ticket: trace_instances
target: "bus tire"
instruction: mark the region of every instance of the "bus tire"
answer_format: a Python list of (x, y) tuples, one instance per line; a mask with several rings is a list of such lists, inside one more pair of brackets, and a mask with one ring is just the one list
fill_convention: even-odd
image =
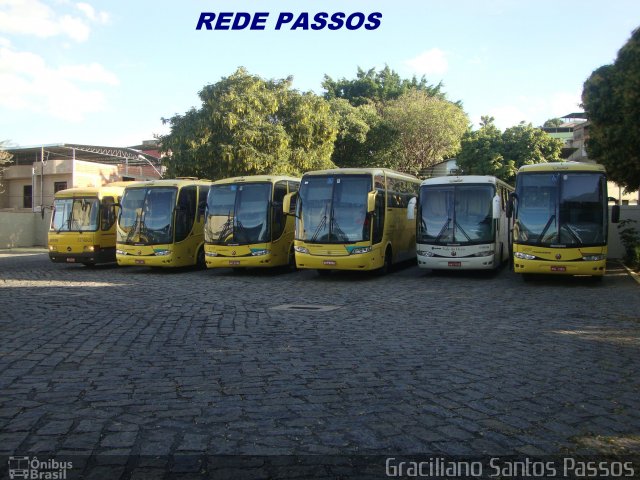
[(206, 263), (204, 247), (202, 245), (198, 251), (196, 259), (196, 267), (199, 269), (205, 269), (206, 267)]
[(288, 271), (294, 272), (297, 271), (297, 267), (295, 257), (295, 252), (292, 244), (291, 246), (288, 253), (288, 262), (287, 267)]
[(392, 263), (393, 259), (392, 254), (392, 250), (390, 246), (388, 246), (385, 251), (385, 254), (383, 266), (378, 270), (378, 274), (382, 276), (382, 275), (386, 275), (390, 273), (392, 270)]

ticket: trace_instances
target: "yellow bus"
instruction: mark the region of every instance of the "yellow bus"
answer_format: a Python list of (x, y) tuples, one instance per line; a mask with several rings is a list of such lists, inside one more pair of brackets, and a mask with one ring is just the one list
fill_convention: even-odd
[(53, 262), (70, 263), (80, 263), (88, 266), (103, 263), (116, 263), (116, 229), (117, 207), (125, 187), (130, 182), (116, 182), (100, 187), (71, 188), (59, 191), (55, 194), (50, 229), (48, 233), (48, 243), (49, 257)]
[(258, 176), (236, 177), (217, 181), (209, 188), (205, 229), (205, 251), (207, 268), (233, 267), (231, 268), (256, 267), (295, 266), (293, 242), (295, 220), (293, 216), (284, 215), (282, 202), (287, 194), (297, 192), (300, 184), (300, 178), (281, 176), (262, 175)]
[[(513, 235), (513, 263), (515, 272), (524, 276), (531, 274), (588, 275), (601, 278), (605, 273), (607, 255), (608, 209), (607, 178), (603, 165), (575, 162), (558, 162), (529, 165), (519, 168), (516, 179), (516, 188), (511, 205), (514, 220)], [(618, 215), (614, 207), (613, 218)]]
[[(381, 168), (347, 168), (308, 172), (302, 178), (296, 206), (296, 231), (294, 245), (296, 264), (299, 269), (316, 269), (321, 274), (333, 269), (346, 270), (379, 270), (384, 273), (389, 271), (393, 263), (415, 258), (416, 246), (415, 221), (407, 218), (408, 203), (417, 196), (421, 182), (417, 177)], [(286, 197), (283, 207), (285, 211), (289, 210), (292, 198)]]
[(192, 178), (178, 178), (132, 183), (125, 188), (122, 198), (117, 230), (116, 258), (119, 265), (141, 265), (155, 267), (179, 267), (197, 265), (204, 267), (204, 222), (206, 199), (211, 182)]

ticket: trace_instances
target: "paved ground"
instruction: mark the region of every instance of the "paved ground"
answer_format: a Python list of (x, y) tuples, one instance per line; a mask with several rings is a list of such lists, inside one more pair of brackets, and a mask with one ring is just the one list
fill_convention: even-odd
[[(103, 473), (106, 478), (168, 478), (166, 471), (198, 478), (204, 470), (200, 455), (441, 455), (537, 455), (571, 453), (640, 453), (640, 287), (622, 268), (612, 268), (601, 284), (578, 278), (545, 278), (527, 283), (506, 269), (494, 274), (430, 274), (410, 265), (383, 278), (349, 273), (320, 277), (313, 272), (156, 271), (144, 268), (88, 267), (51, 264), (46, 255), (36, 250), (0, 255), (0, 454), (53, 456), (141, 455), (148, 460)], [(326, 312), (273, 310), (284, 304), (320, 305), (340, 307)], [(254, 477), (265, 475), (257, 462)]]

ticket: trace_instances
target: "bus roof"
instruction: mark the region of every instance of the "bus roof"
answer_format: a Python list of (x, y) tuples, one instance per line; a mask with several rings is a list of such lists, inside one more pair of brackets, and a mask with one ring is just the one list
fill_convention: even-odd
[(128, 182), (127, 188), (146, 187), (174, 187), (181, 188), (192, 185), (207, 186), (211, 185), (213, 181), (188, 178), (177, 178), (175, 179), (164, 179), (135, 182)]
[(601, 164), (581, 162), (552, 162), (548, 163), (541, 163), (521, 166), (517, 173), (533, 172), (537, 172), (570, 171), (577, 171), (600, 172), (605, 173), (605, 167)]
[(279, 175), (251, 175), (249, 176), (244, 176), (232, 177), (218, 180), (212, 183), (215, 185), (224, 184), (240, 183), (263, 182), (274, 183), (280, 181), (289, 181), (300, 182), (300, 178), (293, 177), (289, 176)]
[(61, 190), (55, 193), (54, 198), (90, 197), (96, 197), (100, 198), (111, 195), (120, 196), (124, 190), (125, 186), (133, 182), (114, 182), (98, 187), (78, 187)]
[(335, 168), (337, 169), (332, 169), (312, 171), (304, 173), (303, 177), (311, 175), (333, 175), (348, 174), (346, 175), (364, 174), (379, 175), (384, 174), (413, 181), (420, 181), (418, 178), (410, 174), (402, 173), (386, 168)]
[(497, 184), (501, 184), (511, 188), (507, 183), (493, 176), (485, 175), (450, 175), (448, 176), (443, 176), (435, 177), (424, 180), (421, 184), (421, 186), (430, 185), (462, 184), (484, 184), (486, 183), (495, 185)]

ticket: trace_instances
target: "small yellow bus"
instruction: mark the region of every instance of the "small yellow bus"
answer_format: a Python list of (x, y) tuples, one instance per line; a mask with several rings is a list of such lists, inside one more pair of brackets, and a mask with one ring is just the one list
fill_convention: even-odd
[(125, 266), (137, 265), (155, 267), (179, 267), (197, 265), (204, 267), (204, 222), (207, 193), (212, 182), (190, 178), (177, 178), (132, 183), (126, 187), (122, 197), (120, 212), (118, 219), (116, 255), (118, 265)]
[[(408, 219), (409, 202), (417, 196), (421, 181), (414, 176), (380, 168), (346, 168), (308, 172), (302, 178), (296, 206), (296, 230), (294, 246), (297, 267), (301, 269), (316, 269), (321, 274), (331, 270), (378, 270), (386, 273), (394, 263), (415, 258), (416, 252), (416, 239), (415, 220)], [(292, 198), (286, 197), (283, 207), (285, 211), (289, 210)]]
[(300, 178), (281, 176), (262, 175), (257, 176), (236, 177), (220, 180), (213, 183), (209, 190), (205, 229), (205, 251), (207, 268), (229, 267), (233, 268), (256, 267), (295, 266), (293, 239), (295, 220), (293, 216), (284, 215), (283, 202), (285, 195), (299, 191)]
[(100, 187), (94, 187), (74, 188), (58, 191), (55, 195), (50, 229), (48, 233), (48, 243), (49, 257), (53, 262), (70, 263), (80, 263), (88, 266), (103, 263), (114, 263), (116, 259), (116, 221), (119, 203), (124, 189), (128, 182), (116, 182)]
[[(606, 172), (602, 165), (577, 162), (557, 162), (522, 166), (517, 173), (516, 186), (511, 209), (514, 217), (513, 238), (513, 259), (514, 271), (525, 278), (530, 274), (587, 275), (601, 278), (605, 273), (607, 256), (608, 218), (608, 200)], [(618, 213), (614, 207), (613, 217), (617, 217)]]

